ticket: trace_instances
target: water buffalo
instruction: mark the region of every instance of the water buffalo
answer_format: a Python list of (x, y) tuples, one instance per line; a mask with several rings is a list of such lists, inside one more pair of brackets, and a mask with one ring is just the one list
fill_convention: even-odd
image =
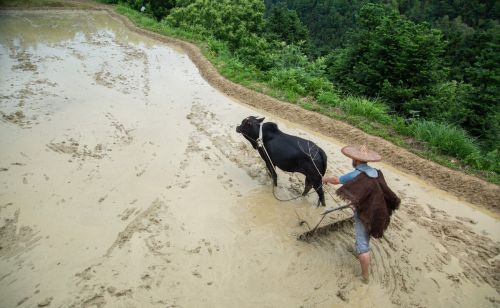
[(325, 153), (322, 149), (312, 142), (299, 137), (286, 134), (279, 130), (277, 124), (272, 122), (263, 123), (264, 118), (258, 118), (253, 116), (249, 116), (243, 120), (241, 124), (236, 127), (236, 132), (243, 135), (259, 153), (262, 158), (265, 162), (273, 180), (274, 186), (277, 186), (277, 174), (274, 168), (275, 166), (286, 172), (298, 172), (305, 175), (305, 187), (302, 195), (306, 195), (313, 187), (319, 196), (318, 204), (325, 206), (324, 192), (322, 186), (322, 177), (325, 173), (327, 166), (327, 157)]

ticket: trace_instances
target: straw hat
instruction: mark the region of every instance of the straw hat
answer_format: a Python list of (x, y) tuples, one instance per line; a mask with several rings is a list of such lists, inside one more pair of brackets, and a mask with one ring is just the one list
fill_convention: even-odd
[(341, 152), (346, 156), (352, 159), (365, 162), (374, 162), (379, 161), (382, 159), (380, 155), (376, 152), (372, 150), (369, 150), (365, 145), (359, 146), (360, 145), (356, 145), (354, 146), (347, 146), (341, 149)]

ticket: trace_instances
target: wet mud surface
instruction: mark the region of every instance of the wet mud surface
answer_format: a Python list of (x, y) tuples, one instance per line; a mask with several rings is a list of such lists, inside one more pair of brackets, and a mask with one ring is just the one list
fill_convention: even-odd
[[(271, 105), (259, 110), (241, 104), (205, 82), (206, 71), (200, 71), (187, 55), (159, 41), (131, 32), (106, 12), (58, 11), (0, 11), (0, 307), (311, 307), (350, 306), (365, 307), (497, 307), (500, 303), (500, 227), (496, 216), (381, 162), (376, 165), (402, 200), (401, 209), (397, 211), (383, 239), (372, 241), (371, 281), (367, 284), (361, 282), (359, 264), (350, 251), (355, 237), (351, 225), (315, 238), (308, 242), (297, 241), (295, 237), (315, 225), (323, 208), (315, 209), (316, 194), (288, 202), (279, 202), (273, 197), (271, 183), (261, 158), (234, 128), (247, 115), (259, 115), (277, 123), (285, 132), (313, 140), (328, 153), (328, 174), (340, 174), (350, 170), (350, 161), (339, 153), (346, 139), (319, 135), (316, 124), (301, 126), (312, 118), (291, 106)], [(297, 195), (303, 190), (303, 176), (279, 171), (277, 195), (286, 199)], [(326, 223), (351, 216), (348, 210), (328, 216)], [(328, 186), (327, 206), (336, 206), (339, 201), (331, 196), (335, 188)]]

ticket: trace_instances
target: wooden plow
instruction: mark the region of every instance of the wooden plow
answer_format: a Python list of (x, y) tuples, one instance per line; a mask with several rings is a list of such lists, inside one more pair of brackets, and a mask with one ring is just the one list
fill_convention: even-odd
[[(348, 225), (352, 225), (354, 221), (353, 216), (352, 216), (335, 221), (325, 224), (321, 226), (320, 225), (326, 216), (332, 212), (340, 210), (351, 207), (351, 203), (347, 205), (343, 205), (333, 209), (330, 209), (320, 214), (321, 218), (315, 226), (309, 230), (298, 235), (297, 240), (308, 241), (315, 236), (324, 235), (330, 232), (336, 231), (343, 228)], [(297, 213), (296, 214), (299, 219), (301, 225), (307, 222), (299, 217)]]

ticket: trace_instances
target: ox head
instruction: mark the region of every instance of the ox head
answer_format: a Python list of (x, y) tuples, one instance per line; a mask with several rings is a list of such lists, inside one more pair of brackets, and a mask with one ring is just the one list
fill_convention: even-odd
[(264, 121), (265, 117), (259, 118), (253, 116), (249, 116), (242, 121), (240, 125), (236, 127), (236, 132), (241, 134), (251, 143), (254, 148), (257, 148), (257, 145), (256, 140), (257, 140), (259, 136), (259, 132), (260, 124)]

